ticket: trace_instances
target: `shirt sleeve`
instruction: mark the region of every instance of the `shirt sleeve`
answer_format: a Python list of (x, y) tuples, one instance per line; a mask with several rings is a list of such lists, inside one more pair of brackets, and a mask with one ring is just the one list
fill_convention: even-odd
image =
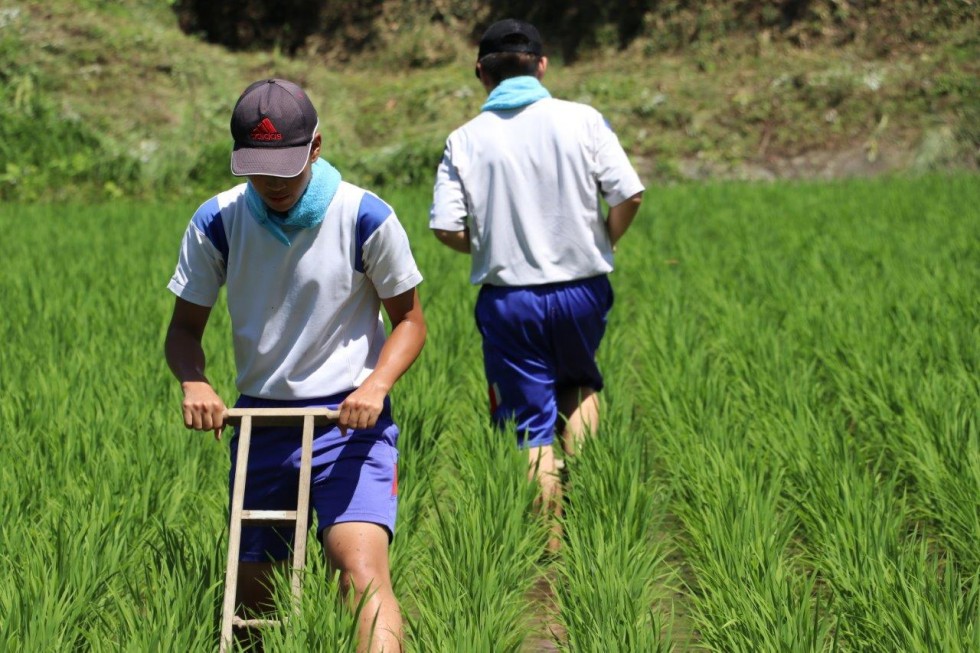
[(208, 203), (199, 208), (186, 230), (182, 241), (175, 271), (168, 285), (168, 289), (183, 300), (202, 306), (213, 306), (226, 277), (226, 262), (223, 254), (213, 241), (218, 240), (220, 246), (224, 232), (219, 213), (209, 213), (215, 204)]
[(631, 164), (615, 133), (608, 122), (598, 113), (594, 129), (594, 141), (596, 145), (596, 177), (603, 197), (610, 206), (616, 206), (645, 189), (637, 173)]
[(429, 221), (429, 228), (456, 232), (466, 229), (468, 213), (464, 188), (456, 167), (453, 162), (451, 141), (447, 141), (443, 156), (437, 170)]
[(423, 278), (414, 259), (407, 234), (391, 208), (373, 195), (365, 194), (365, 199), (362, 203), (358, 231), (365, 236), (361, 245), (361, 254), (363, 271), (370, 279), (381, 299), (387, 299), (412, 289), (420, 284)]

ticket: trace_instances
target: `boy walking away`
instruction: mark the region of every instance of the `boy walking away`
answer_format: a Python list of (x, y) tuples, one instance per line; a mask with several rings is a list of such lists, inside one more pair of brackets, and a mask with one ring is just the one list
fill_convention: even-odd
[[(225, 286), (233, 334), (239, 407), (324, 406), (340, 410), (336, 426), (315, 431), (311, 497), (329, 567), (339, 571), (343, 590), (352, 592), (355, 604), (366, 596), (359, 623), (359, 651), (400, 651), (402, 620), (390, 579), (388, 548), (395, 526), (397, 499), (397, 429), (387, 393), (418, 356), (424, 344), (426, 327), (416, 288), (422, 280), (405, 233), (392, 208), (374, 194), (341, 180), (340, 173), (320, 156), (322, 143), (317, 113), (303, 89), (287, 80), (271, 79), (251, 83), (238, 99), (230, 122), (234, 143), (231, 172), (248, 180), (211, 198), (195, 212), (185, 232), (175, 272), (168, 287), (177, 296), (165, 343), (166, 360), (183, 389), (182, 409), (185, 427), (222, 434), (225, 406), (206, 377), (202, 336), (221, 286)], [(295, 504), (301, 437), (300, 429), (260, 428), (252, 434), (245, 509), (278, 509)], [(285, 529), (243, 528), (238, 601), (248, 613), (268, 608), (272, 602), (268, 587), (273, 568), (286, 562), (292, 533)], [(231, 480), (234, 476), (238, 436), (231, 439)], [(380, 309), (383, 305), (393, 329), (387, 339)]]
[[(604, 380), (594, 360), (614, 297), (607, 275), (613, 270), (613, 248), (631, 224), (641, 203), (643, 186), (612, 129), (599, 112), (587, 105), (554, 99), (541, 83), (548, 65), (538, 30), (527, 22), (509, 19), (492, 24), (480, 41), (475, 73), (489, 94), (480, 114), (450, 134), (436, 177), (429, 226), (442, 244), (472, 257), (470, 282), (480, 286), (475, 317), (482, 339), (492, 421), (499, 427), (515, 423), (520, 447), (527, 449), (530, 465), (541, 486), (543, 504), (560, 515), (560, 483), (552, 444), (558, 429), (565, 454), (574, 455), (586, 435), (595, 433), (599, 423), (599, 393)], [(611, 207), (604, 217), (600, 197)]]

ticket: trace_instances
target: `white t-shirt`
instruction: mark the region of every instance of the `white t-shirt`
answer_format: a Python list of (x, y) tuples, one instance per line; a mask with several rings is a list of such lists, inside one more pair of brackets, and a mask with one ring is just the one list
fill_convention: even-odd
[(221, 193), (204, 203), (195, 213), (184, 235), (176, 271), (167, 287), (179, 297), (202, 306), (214, 306), (221, 286), (225, 285), (232, 326), (238, 389), (242, 394), (277, 400), (316, 398), (357, 388), (375, 367), (386, 336), (380, 309), (380, 298), (390, 298), (418, 286), (422, 279), (411, 252), (408, 239), (392, 208), (372, 193), (342, 181), (320, 225), (291, 232), (292, 245), (286, 246), (256, 221), (246, 205), (245, 183)]
[(604, 222), (600, 196), (613, 207), (645, 189), (612, 129), (597, 110), (583, 104), (548, 98), (519, 109), (483, 112), (450, 134), (437, 174), (429, 224), (432, 229), (459, 231), (469, 228), (472, 260), (471, 283), (507, 286), (524, 286), (586, 278), (610, 272), (613, 268), (613, 253)]

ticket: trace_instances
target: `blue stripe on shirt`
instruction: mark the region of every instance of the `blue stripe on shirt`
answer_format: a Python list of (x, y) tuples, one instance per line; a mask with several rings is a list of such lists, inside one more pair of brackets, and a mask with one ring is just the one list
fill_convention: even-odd
[(364, 274), (364, 268), (362, 251), (364, 245), (392, 212), (390, 207), (377, 197), (369, 193), (365, 193), (362, 198), (358, 212), (356, 232), (355, 255), (355, 270)]
[(229, 249), (217, 198), (212, 198), (199, 207), (192, 219), (193, 224), (206, 236), (211, 243), (221, 254), (227, 264)]

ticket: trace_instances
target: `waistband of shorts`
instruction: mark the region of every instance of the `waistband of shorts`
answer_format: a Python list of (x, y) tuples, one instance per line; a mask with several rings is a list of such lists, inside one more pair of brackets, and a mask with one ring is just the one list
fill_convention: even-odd
[(576, 287), (589, 286), (599, 282), (608, 282), (608, 274), (603, 273), (598, 275), (562, 281), (539, 284), (534, 284), (510, 286), (487, 284), (482, 284), (480, 290), (482, 291), (506, 293), (508, 291), (514, 291), (518, 290), (529, 291), (545, 291), (558, 290)]

